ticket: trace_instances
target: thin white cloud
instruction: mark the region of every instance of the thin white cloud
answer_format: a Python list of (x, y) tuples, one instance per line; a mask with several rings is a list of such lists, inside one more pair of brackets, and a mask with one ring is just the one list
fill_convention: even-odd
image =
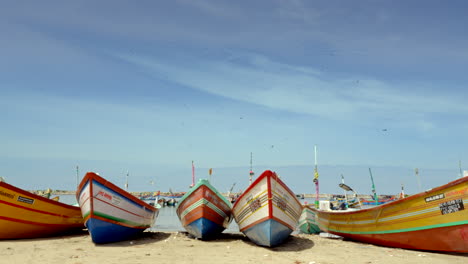
[(272, 61), (265, 57), (253, 56), (248, 64), (242, 64), (223, 61), (200, 61), (190, 64), (180, 64), (143, 57), (128, 55), (118, 55), (119, 58), (144, 68), (152, 74), (164, 77), (173, 82), (209, 93), (241, 101), (287, 111), (318, 116), (335, 119), (353, 119), (357, 118), (371, 120), (382, 118), (389, 120), (397, 120), (403, 118), (408, 120), (417, 119), (426, 114), (437, 113), (445, 114), (450, 113), (468, 114), (468, 106), (461, 100), (452, 95), (430, 94), (413, 91), (410, 84), (395, 84), (369, 78), (341, 79), (321, 75), (314, 69), (309, 69), (303, 66), (286, 65)]

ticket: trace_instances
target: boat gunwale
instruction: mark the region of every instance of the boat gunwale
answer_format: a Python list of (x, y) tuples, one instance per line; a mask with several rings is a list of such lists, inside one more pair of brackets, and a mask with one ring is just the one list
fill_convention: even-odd
[[(295, 195), (295, 194), (280, 178), (276, 173), (270, 170), (265, 170), (253, 183), (249, 185), (245, 191), (238, 197), (232, 207), (234, 209), (238, 203), (244, 196), (260, 182), (264, 178), (271, 178), (275, 177), (276, 182), (280, 184), (297, 202), (300, 205), (302, 205)], [(269, 192), (268, 196), (268, 200), (272, 198)], [(267, 188), (270, 189), (272, 188)]]
[(330, 214), (352, 214), (370, 212), (368, 211), (382, 210), (387, 207), (392, 207), (401, 203), (407, 202), (421, 197), (433, 192), (435, 192), (455, 186), (463, 183), (468, 181), (468, 177), (464, 177), (450, 182), (441, 186), (435, 187), (419, 193), (412, 195), (406, 197), (401, 199), (396, 200), (383, 204), (368, 208), (361, 209), (349, 211), (342, 211), (338, 210), (330, 211), (320, 210), (315, 208), (311, 208), (321, 213)]
[[(135, 196), (124, 190), (116, 185), (93, 172), (87, 172), (77, 189), (77, 197), (78, 201), (84, 187), (86, 183), (90, 182), (91, 184), (94, 179), (97, 183), (99, 183), (115, 192), (131, 201), (148, 209), (154, 213), (155, 212), (159, 209), (139, 199)], [(90, 197), (93, 197), (92, 193), (90, 193)], [(90, 202), (93, 203), (92, 199), (90, 199)]]
[[(17, 187), (5, 182), (0, 182), (0, 187), (4, 187), (17, 193), (20, 194), (26, 195), (34, 198), (35, 199), (48, 203), (58, 206), (67, 208), (68, 209), (78, 210), (81, 208), (80, 207), (68, 204), (48, 198), (32, 193), (23, 189)], [(35, 206), (34, 204), (31, 206)]]

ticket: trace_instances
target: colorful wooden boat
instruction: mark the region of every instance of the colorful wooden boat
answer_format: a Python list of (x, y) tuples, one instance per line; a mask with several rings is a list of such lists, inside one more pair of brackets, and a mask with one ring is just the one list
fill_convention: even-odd
[(204, 179), (201, 179), (179, 200), (176, 212), (184, 228), (193, 236), (200, 239), (209, 239), (224, 231), (229, 225), (232, 220), (231, 203), (210, 184), (208, 180)]
[(279, 245), (295, 230), (302, 210), (302, 206), (292, 191), (283, 182), (276, 173), (266, 170), (246, 189), (233, 206), (233, 214), (241, 232), (242, 232), (252, 241), (258, 245), (272, 247)]
[(307, 234), (316, 234), (320, 233), (320, 230), (316, 221), (316, 213), (310, 208), (314, 206), (315, 205), (303, 205), (302, 213), (301, 213), (298, 224), (298, 227), (301, 232)]
[(120, 241), (129, 239), (153, 225), (158, 213), (158, 209), (141, 200), (98, 175), (92, 172), (88, 172), (83, 179), (80, 184), (77, 191), (77, 199), (79, 203), (84, 221), (94, 243), (107, 243)]
[(434, 188), (424, 192), (378, 206), (354, 211), (326, 211), (311, 209), (317, 213), (319, 227), (326, 232), (354, 240), (384, 246), (420, 250), (468, 253), (468, 177), (464, 177), (444, 185)]
[(46, 237), (83, 230), (84, 226), (83, 220), (79, 207), (66, 204), (34, 194), (16, 187), (0, 180), (0, 239), (11, 239), (34, 238)]

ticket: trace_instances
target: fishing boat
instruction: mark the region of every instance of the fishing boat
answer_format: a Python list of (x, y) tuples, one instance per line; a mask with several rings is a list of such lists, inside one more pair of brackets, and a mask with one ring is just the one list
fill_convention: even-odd
[(301, 206), (303, 206), (303, 208), (300, 217), (298, 221), (298, 227), (301, 232), (307, 234), (317, 234), (321, 232), (316, 221), (316, 213), (311, 208), (315, 206), (306, 204)]
[(387, 203), (393, 201), (397, 199), (397, 197), (393, 196), (392, 197), (386, 198), (379, 198), (377, 201), (372, 199), (367, 199), (361, 198), (360, 201), (362, 205), (379, 205)]
[(302, 211), (299, 220), (298, 224), (298, 228), (302, 233), (311, 234), (317, 234), (321, 231), (318, 226), (317, 222), (317, 218), (316, 213), (311, 209), (319, 206), (319, 183), (318, 179), (319, 177), (317, 163), (317, 148), (318, 147), (314, 146), (314, 158), (315, 162), (314, 173), (314, 177), (313, 181), (316, 187), (316, 197), (314, 205), (310, 205), (306, 204), (302, 205)]
[(158, 209), (141, 200), (95, 173), (89, 171), (82, 180), (77, 190), (77, 197), (86, 228), (87, 227), (93, 242), (98, 244), (116, 242), (129, 239), (153, 225), (158, 213)]
[(464, 209), (468, 207), (468, 177), (464, 177), (438, 187), (381, 205), (359, 210), (349, 211), (331, 211), (311, 209), (316, 213), (320, 229), (326, 232), (353, 240), (383, 246), (419, 250), (450, 252), (468, 253), (468, 210)]
[(229, 225), (232, 220), (231, 203), (220, 193), (213, 187), (207, 179), (200, 179), (185, 195), (180, 198), (176, 211), (182, 225), (190, 235), (200, 239), (207, 239), (212, 238), (224, 231)]
[(166, 201), (166, 205), (169, 206), (175, 206), (177, 202), (176, 201), (174, 198), (170, 198)]
[(302, 205), (293, 193), (279, 177), (276, 173), (269, 170), (266, 170), (242, 193), (233, 206), (232, 212), (241, 232), (242, 232), (252, 241), (256, 244), (261, 246), (272, 247), (279, 245), (295, 230), (302, 210)]
[(51, 199), (37, 195), (9, 184), (0, 180), (0, 239), (12, 239), (35, 238), (48, 237), (73, 232), (82, 231), (84, 228), (84, 224), (79, 207), (70, 205)]

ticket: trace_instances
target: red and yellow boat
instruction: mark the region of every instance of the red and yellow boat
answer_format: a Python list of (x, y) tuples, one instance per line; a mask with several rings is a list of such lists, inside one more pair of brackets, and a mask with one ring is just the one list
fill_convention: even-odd
[(321, 230), (353, 240), (390, 247), (434, 251), (468, 253), (468, 177), (464, 177), (424, 192), (378, 206), (361, 210), (349, 211), (325, 211), (313, 209), (316, 213), (318, 224)]
[(47, 237), (84, 229), (84, 224), (80, 208), (76, 206), (69, 205), (22, 190), (5, 182), (0, 181), (0, 239), (11, 239), (34, 238)]

